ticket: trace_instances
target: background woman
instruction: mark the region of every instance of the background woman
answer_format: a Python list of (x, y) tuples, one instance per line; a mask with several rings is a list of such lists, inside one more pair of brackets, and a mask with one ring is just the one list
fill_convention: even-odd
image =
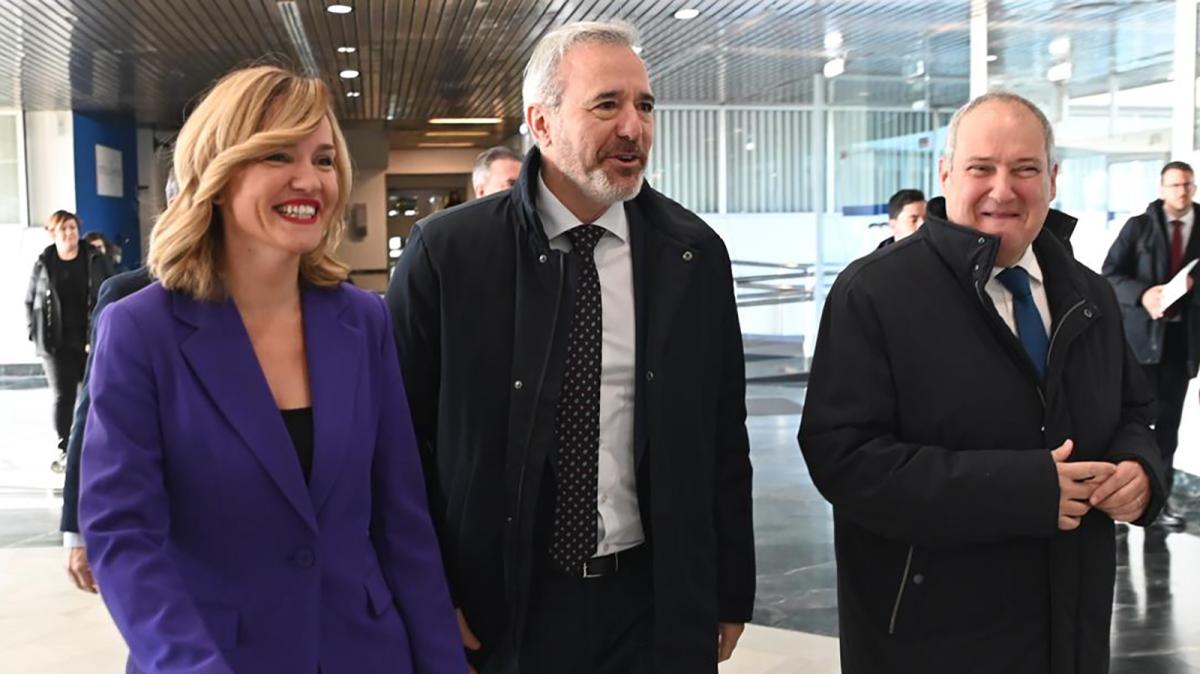
[(43, 361), (47, 382), (54, 395), (53, 416), (58, 443), (52, 469), (60, 473), (63, 468), (75, 401), (83, 375), (92, 311), (100, 285), (111, 272), (105, 257), (90, 246), (80, 246), (80, 225), (78, 217), (69, 211), (58, 210), (47, 219), (46, 228), (54, 241), (35, 261), (25, 301), (29, 335)]
[(130, 672), (271, 672), (341, 674), (465, 672), (466, 665), (427, 507), (423, 479), (383, 300), (343, 283), (348, 269), (331, 256), (343, 228), (342, 215), (351, 184), (349, 157), (324, 84), (271, 66), (234, 71), (219, 82), (191, 115), (178, 136), (174, 165), (181, 191), (154, 226), (148, 264), (158, 282), (110, 306), (100, 316), (89, 388), (92, 400), (82, 455), (80, 515), (87, 551), (100, 591), (131, 651)]

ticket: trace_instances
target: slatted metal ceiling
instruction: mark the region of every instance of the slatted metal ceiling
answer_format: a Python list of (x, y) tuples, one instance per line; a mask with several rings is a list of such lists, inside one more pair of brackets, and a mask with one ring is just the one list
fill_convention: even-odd
[[(902, 106), (927, 95), (932, 105), (952, 104), (965, 98), (969, 0), (490, 0), (345, 0), (355, 12), (340, 16), (325, 12), (326, 0), (294, 0), (318, 70), (342, 94), (358, 90), (360, 98), (339, 97), (339, 116), (349, 122), (392, 118), (396, 128), (417, 128), (431, 116), (498, 116), (519, 119), (521, 70), (535, 41), (548, 30), (568, 21), (617, 17), (642, 29), (644, 53), (660, 100), (668, 103), (805, 104), (813, 100), (813, 77), (832, 54), (823, 44), (827, 31), (843, 33), (847, 73), (832, 88), (834, 102)], [(270, 56), (295, 64), (301, 61), (277, 2), (271, 0), (5, 0), (0, 3), (0, 108), (133, 111), (141, 122), (176, 126), (185, 107), (211, 80), (234, 66)], [(1084, 4), (1041, 0), (992, 1), (993, 46), (1017, 70), (1037, 77), (1046, 43), (1064, 29), (1077, 36), (1079, 55), (1105, 54), (1105, 66), (1152, 68), (1170, 62), (1171, 2), (1114, 1)], [(1127, 45), (1130, 19), (1154, 33), (1131, 50)], [(688, 22), (673, 18), (674, 11), (685, 6), (698, 8), (701, 17)], [(357, 80), (340, 80), (337, 73), (347, 67), (362, 72)], [(907, 79), (921, 59), (926, 74)], [(338, 54), (339, 46), (357, 47), (354, 54)]]

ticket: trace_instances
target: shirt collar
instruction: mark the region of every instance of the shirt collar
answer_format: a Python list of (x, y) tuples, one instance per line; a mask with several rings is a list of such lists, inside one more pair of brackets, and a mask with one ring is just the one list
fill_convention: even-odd
[[(1043, 283), (1043, 276), (1041, 268), (1033, 249), (1033, 245), (1028, 245), (1023, 255), (1013, 266), (1022, 267), (1028, 274), (1031, 280), (1040, 284)], [(993, 279), (1006, 268), (997, 266), (992, 269), (991, 279)]]
[[(1182, 217), (1178, 218), (1184, 227), (1192, 226), (1195, 216), (1194, 208), (1189, 207), (1185, 212)], [(1164, 208), (1164, 214), (1168, 227), (1168, 234), (1170, 234), (1170, 224), (1172, 220), (1169, 215), (1166, 214)]]
[[(536, 207), (547, 238), (551, 240), (564, 234), (582, 223), (553, 193), (547, 186), (539, 172), (537, 179), (537, 192)], [(628, 223), (623, 201), (612, 204), (593, 224), (600, 226), (623, 241), (628, 240)]]

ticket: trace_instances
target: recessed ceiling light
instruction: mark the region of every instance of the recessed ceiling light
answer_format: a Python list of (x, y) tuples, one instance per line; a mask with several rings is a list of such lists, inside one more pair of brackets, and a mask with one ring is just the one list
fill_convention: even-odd
[(346, 96), (352, 98), (356, 98), (361, 96), (361, 92), (355, 91), (349, 91), (351, 92), (347, 92)]
[(387, 212), (388, 216), (393, 217), (395, 217), (399, 215), (400, 211), (396, 209), (392, 209)]
[(692, 8), (685, 8), (676, 11), (674, 14), (674, 18), (681, 20), (690, 20), (700, 16), (700, 10)]
[(357, 50), (357, 48), (352, 46), (342, 46), (337, 48), (338, 53), (342, 53), (344, 54), (355, 53)]
[(1050, 42), (1048, 49), (1050, 54), (1056, 56), (1065, 56), (1071, 52), (1071, 42), (1070, 38), (1066, 36), (1062, 36)]
[(502, 121), (500, 117), (481, 117), (479, 118), (435, 118), (427, 120), (429, 124), (448, 124), (471, 125), (498, 124)]
[(409, 209), (404, 211), (404, 215), (408, 217), (413, 217), (417, 215), (417, 211), (414, 209)]
[(395, 119), (395, 115), (391, 114), (388, 114), (385, 118), (389, 121), (391, 121)]
[(351, 13), (354, 9), (350, 5), (338, 3), (339, 4), (334, 4), (328, 5), (326, 9), (328, 13), (343, 15)]
[(429, 148), (463, 148), (474, 147), (476, 144), (469, 142), (430, 142), (426, 143), (417, 143), (418, 147)]
[(839, 31), (831, 31), (824, 36), (824, 48), (831, 51), (841, 48), (843, 44), (843, 34)]
[(994, 62), (998, 60), (999, 56), (996, 54), (988, 54), (987, 57), (987, 62)]
[(358, 78), (360, 74), (358, 70), (350, 69), (340, 71), (339, 76), (343, 79), (351, 79)]

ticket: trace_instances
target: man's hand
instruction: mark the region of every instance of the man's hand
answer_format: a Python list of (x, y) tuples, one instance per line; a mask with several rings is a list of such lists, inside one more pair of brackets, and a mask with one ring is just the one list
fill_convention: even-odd
[(1114, 520), (1120, 522), (1132, 522), (1140, 518), (1151, 501), (1152, 494), (1149, 479), (1140, 463), (1134, 460), (1126, 460), (1117, 464), (1115, 473), (1100, 484), (1092, 494), (1089, 500), (1091, 505), (1105, 512)]
[(718, 627), (718, 662), (722, 662), (730, 658), (744, 630), (744, 624), (740, 623), (727, 623), (721, 622)]
[[(480, 649), (482, 644), (473, 633), (468, 624), (461, 609), (456, 609), (456, 614), (461, 637), (465, 648), (472, 651), (476, 651)], [(468, 665), (469, 674), (478, 674), (473, 666)]]
[(1116, 472), (1117, 468), (1113, 464), (1105, 462), (1066, 462), (1073, 449), (1073, 441), (1068, 439), (1059, 447), (1051, 452), (1057, 470), (1060, 489), (1058, 520), (1059, 529), (1065, 531), (1074, 530), (1079, 526), (1081, 519), (1092, 508), (1089, 500), (1102, 482), (1106, 480)]
[(1153, 320), (1157, 320), (1162, 318), (1165, 308), (1161, 306), (1163, 290), (1164, 286), (1160, 285), (1151, 287), (1144, 292), (1141, 297), (1141, 302), (1143, 306)]
[(78, 589), (95, 594), (98, 593), (98, 587), (92, 574), (90, 566), (86, 557), (86, 549), (82, 546), (68, 548), (67, 573)]

